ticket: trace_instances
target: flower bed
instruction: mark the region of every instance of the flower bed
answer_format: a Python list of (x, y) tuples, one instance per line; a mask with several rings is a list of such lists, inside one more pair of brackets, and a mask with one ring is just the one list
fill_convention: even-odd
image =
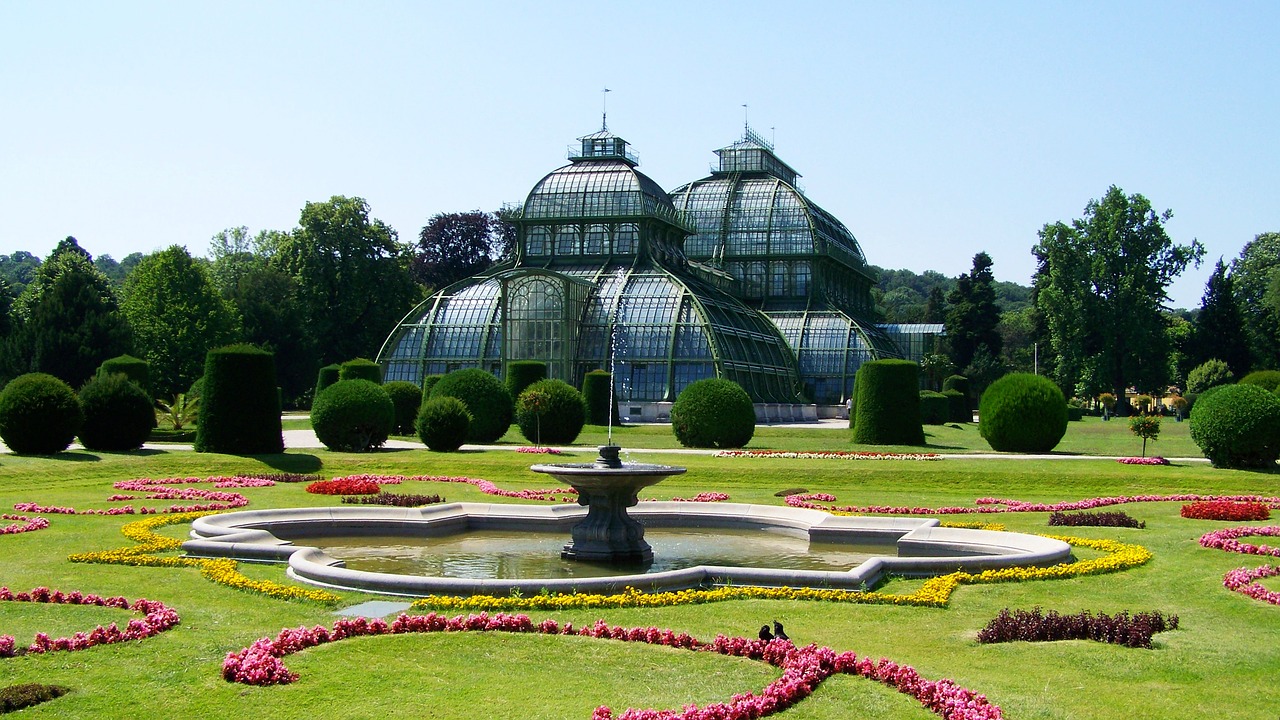
[(910, 460), (931, 461), (942, 460), (944, 456), (936, 453), (894, 453), (851, 451), (789, 451), (767, 450), (723, 450), (715, 452), (713, 457), (779, 458), (802, 459), (880, 460)]
[(102, 597), (77, 591), (66, 593), (39, 586), (29, 592), (12, 593), (7, 587), (0, 587), (0, 601), (109, 607), (143, 613), (143, 619), (132, 619), (122, 631), (114, 622), (104, 628), (100, 625), (89, 633), (77, 632), (73, 636), (51, 639), (46, 633), (37, 633), (33, 642), (25, 647), (18, 647), (12, 635), (0, 635), (0, 659), (27, 653), (39, 654), (55, 651), (73, 651), (84, 650), (99, 645), (126, 642), (148, 638), (170, 629), (180, 623), (179, 615), (161, 602), (142, 599), (130, 603), (123, 597)]
[(73, 562), (112, 564), (145, 567), (198, 567), (206, 579), (238, 589), (287, 600), (303, 600), (328, 604), (336, 603), (342, 597), (323, 590), (284, 585), (265, 580), (254, 580), (238, 572), (238, 562), (227, 558), (209, 559), (178, 557), (162, 557), (156, 553), (177, 550), (183, 541), (154, 533), (154, 529), (164, 526), (187, 523), (211, 512), (193, 512), (158, 516), (128, 523), (121, 528), (122, 534), (139, 544), (133, 546), (107, 551), (72, 554), (68, 559)]
[(582, 593), (550, 593), (527, 597), (475, 595), (464, 597), (433, 595), (414, 601), (413, 608), (453, 611), (516, 611), (658, 607), (748, 599), (794, 600), (933, 607), (946, 607), (955, 588), (961, 585), (1076, 577), (1121, 571), (1144, 564), (1153, 556), (1144, 547), (1108, 540), (1046, 535), (1050, 538), (1108, 553), (1102, 557), (1045, 567), (1024, 567), (985, 571), (975, 574), (959, 572), (927, 579), (916, 592), (906, 594), (809, 588), (729, 586), (705, 590), (689, 590), (653, 593), (644, 593), (629, 587), (619, 594), (605, 595)]
[[(221, 674), (228, 681), (254, 685), (289, 684), (299, 678), (280, 659), (307, 648), (352, 637), (435, 632), (501, 632), (575, 636), (640, 643), (754, 659), (782, 669), (782, 676), (757, 693), (736, 694), (729, 702), (710, 704), (702, 708), (688, 704), (681, 711), (629, 709), (616, 716), (618, 720), (749, 720), (777, 713), (808, 697), (828, 676), (845, 673), (873, 679), (917, 699), (929, 710), (947, 720), (999, 720), (1003, 712), (984, 697), (945, 679), (934, 681), (923, 679), (913, 668), (882, 658), (877, 661), (812, 645), (798, 649), (787, 640), (766, 641), (720, 635), (708, 643), (684, 634), (652, 627), (627, 628), (607, 625), (602, 619), (580, 630), (548, 619), (535, 625), (527, 615), (483, 614), (449, 618), (433, 613), (425, 615), (401, 615), (391, 622), (359, 618), (338, 620), (331, 630), (322, 626), (282, 630), (275, 639), (263, 638), (244, 649), (226, 655)], [(612, 708), (600, 706), (593, 712), (592, 720), (614, 720)]]
[(1214, 531), (1204, 534), (1199, 541), (1200, 545), (1207, 548), (1252, 555), (1263, 555), (1280, 557), (1280, 547), (1273, 547), (1266, 545), (1256, 545), (1238, 542), (1238, 538), (1252, 536), (1280, 537), (1280, 526), (1238, 526)]
[(728, 494), (719, 492), (702, 492), (691, 498), (672, 497), (672, 501), (681, 502), (720, 502), (728, 500), (730, 496)]
[[(14, 507), (17, 511), (50, 514), (114, 516), (140, 514), (174, 514), (228, 510), (247, 506), (250, 501), (241, 493), (212, 491), (186, 487), (181, 488), (172, 486), (176, 484), (213, 483), (218, 488), (264, 487), (276, 484), (271, 479), (256, 477), (226, 477), (216, 476), (205, 479), (195, 478), (174, 478), (158, 480), (144, 478), (113, 483), (113, 489), (146, 493), (145, 498), (155, 500), (206, 500), (211, 502), (189, 505), (174, 505), (164, 508), (135, 507), (128, 505), (106, 509), (92, 509), (78, 510), (74, 508), (61, 506), (43, 506), (33, 502), (15, 503)], [(137, 499), (134, 495), (114, 494), (107, 498), (111, 503)]]
[(534, 454), (540, 454), (559, 455), (564, 454), (559, 450), (548, 447), (535, 447), (523, 446), (521, 447), (517, 447), (515, 451), (519, 453)]
[(783, 500), (788, 506), (827, 511), (836, 514), (948, 515), (957, 514), (980, 514), (1014, 512), (1055, 512), (1084, 510), (1130, 503), (1151, 502), (1183, 502), (1222, 501), (1258, 503), (1271, 508), (1280, 509), (1280, 497), (1250, 495), (1220, 496), (1188, 494), (1166, 495), (1148, 495), (1101, 497), (1055, 503), (1043, 503), (994, 498), (978, 498), (973, 506), (947, 506), (932, 508), (913, 506), (882, 506), (878, 505), (856, 506), (819, 505), (819, 502), (830, 503), (835, 501), (835, 496), (825, 493), (809, 493), (788, 496)]
[(1051, 526), (1081, 526), (1145, 528), (1145, 522), (1139, 521), (1123, 512), (1099, 512), (1095, 513), (1087, 512), (1070, 513), (1056, 512), (1052, 513), (1047, 524)]
[(333, 495), (371, 495), (379, 493), (381, 489), (379, 484), (371, 480), (360, 478), (339, 478), (331, 480), (313, 482), (306, 487), (306, 492), (314, 494)]
[(45, 518), (11, 514), (0, 514), (0, 520), (11, 521), (14, 523), (0, 527), (0, 535), (5, 535), (16, 534), (35, 531), (49, 528), (49, 521)]
[(402, 494), (380, 492), (374, 495), (350, 496), (341, 498), (344, 504), (354, 504), (405, 507), (420, 507), (432, 504), (438, 504), (445, 501), (440, 495)]
[(1260, 502), (1241, 502), (1224, 500), (1196, 501), (1181, 508), (1181, 517), (1195, 519), (1235, 521), (1250, 521), (1265, 520), (1271, 518), (1268, 506)]
[(1118, 458), (1117, 462), (1124, 464), (1134, 465), (1165, 466), (1170, 464), (1168, 460), (1162, 457), (1156, 456), (1150, 457), (1130, 457)]
[(131, 491), (146, 491), (152, 487), (161, 486), (185, 485), (205, 483), (212, 483), (217, 488), (246, 488), (275, 486), (276, 481), (270, 477), (262, 476), (212, 476), (204, 479), (193, 477), (181, 478), (155, 479), (143, 478), (117, 482), (113, 484), (113, 488)]
[(1224, 577), (1223, 583), (1226, 588), (1263, 602), (1275, 605), (1280, 605), (1280, 594), (1269, 590), (1258, 582), (1259, 580), (1280, 575), (1280, 566), (1264, 565), (1256, 569), (1240, 568), (1228, 572)]
[(978, 643), (986, 644), (1019, 641), (1038, 642), (1085, 639), (1121, 645), (1129, 647), (1150, 649), (1153, 634), (1178, 628), (1178, 615), (1164, 616), (1159, 612), (1129, 614), (1124, 611), (1115, 615), (1083, 613), (1063, 615), (1051, 610), (1046, 614), (1037, 607), (1030, 611), (1004, 609), (977, 633)]

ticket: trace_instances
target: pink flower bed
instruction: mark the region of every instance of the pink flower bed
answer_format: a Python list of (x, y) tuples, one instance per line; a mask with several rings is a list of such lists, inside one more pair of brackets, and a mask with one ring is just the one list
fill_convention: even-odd
[(1266, 545), (1256, 545), (1239, 542), (1237, 538), (1253, 536), (1280, 537), (1280, 526), (1239, 526), (1214, 531), (1204, 534), (1199, 541), (1200, 545), (1207, 548), (1252, 555), (1263, 555), (1280, 557), (1280, 547), (1273, 547)]
[(1116, 461), (1123, 464), (1138, 465), (1149, 465), (1153, 466), (1162, 465), (1170, 465), (1169, 461), (1162, 457), (1156, 456), (1151, 457), (1130, 457), (1120, 458)]
[(672, 501), (681, 502), (721, 502), (729, 499), (729, 494), (718, 492), (702, 492), (691, 498), (672, 497)]
[(1280, 575), (1280, 567), (1269, 565), (1264, 565), (1256, 569), (1240, 568), (1228, 572), (1224, 577), (1224, 587), (1252, 598), (1274, 605), (1280, 605), (1280, 594), (1269, 590), (1256, 581)]
[(26, 653), (42, 653), (54, 651), (79, 651), (99, 645), (134, 641), (152, 637), (179, 624), (180, 618), (174, 610), (157, 601), (139, 599), (131, 603), (119, 596), (106, 598), (77, 591), (66, 593), (39, 586), (29, 592), (12, 593), (7, 587), (0, 587), (0, 601), (112, 607), (142, 613), (145, 617), (130, 620), (123, 630), (113, 623), (104, 628), (100, 625), (89, 633), (77, 632), (73, 636), (51, 639), (46, 633), (37, 633), (34, 642), (24, 648), (17, 647), (15, 637), (8, 635), (0, 635), (0, 658)]
[(882, 658), (877, 661), (812, 645), (798, 649), (786, 640), (765, 641), (720, 635), (707, 644), (686, 634), (652, 627), (628, 628), (608, 625), (602, 620), (576, 631), (570, 623), (562, 626), (549, 619), (535, 625), (527, 615), (481, 614), (450, 618), (432, 613), (425, 615), (400, 615), (392, 622), (359, 618), (338, 620), (331, 630), (322, 626), (282, 630), (275, 639), (263, 638), (246, 648), (226, 655), (221, 673), (226, 680), (252, 685), (289, 684), (299, 676), (285, 667), (281, 658), (307, 648), (352, 637), (410, 633), (484, 631), (570, 635), (649, 644), (758, 660), (782, 669), (782, 675), (758, 693), (736, 694), (728, 703), (714, 703), (701, 708), (691, 705), (679, 710), (628, 709), (616, 716), (610, 708), (602, 706), (593, 711), (592, 720), (750, 720), (779, 712), (808, 697), (827, 678), (836, 674), (861, 675), (913, 696), (935, 714), (948, 720), (999, 720), (1003, 713), (984, 696), (961, 687), (949, 680), (926, 681), (913, 668)]
[(45, 529), (49, 528), (49, 521), (44, 518), (36, 517), (34, 518), (22, 515), (6, 514), (1, 514), (0, 520), (12, 521), (15, 523), (4, 526), (0, 526), (0, 535), (6, 535), (22, 533)]
[(267, 478), (247, 476), (212, 476), (204, 479), (195, 477), (181, 478), (157, 479), (144, 478), (117, 482), (113, 484), (113, 488), (130, 491), (145, 492), (152, 487), (161, 486), (184, 485), (207, 483), (212, 483), (217, 488), (246, 488), (275, 486), (276, 482)]
[(530, 454), (541, 454), (560, 455), (564, 453), (556, 449), (548, 447), (533, 447), (524, 446), (516, 448), (516, 452)]
[(975, 506), (947, 506), (932, 508), (913, 506), (883, 506), (879, 505), (857, 506), (820, 505), (816, 502), (834, 502), (835, 497), (825, 493), (810, 493), (787, 496), (784, 500), (788, 506), (837, 512), (872, 514), (926, 515), (981, 514), (1013, 512), (1059, 512), (1085, 510), (1128, 503), (1151, 502), (1169, 502), (1222, 501), (1259, 503), (1272, 508), (1280, 509), (1280, 497), (1269, 497), (1252, 495), (1220, 496), (1190, 494), (1168, 495), (1148, 495), (1101, 497), (1054, 503), (1042, 503), (993, 498), (980, 498), (975, 501)]
[(781, 458), (802, 459), (836, 459), (859, 460), (925, 460), (930, 461), (943, 459), (942, 455), (934, 453), (892, 453), (853, 451), (805, 451), (801, 452), (772, 450), (724, 450), (714, 453), (715, 457)]
[(1181, 508), (1181, 516), (1185, 518), (1198, 519), (1236, 521), (1248, 521), (1265, 520), (1270, 518), (1270, 513), (1267, 505), (1260, 502), (1238, 502), (1226, 500), (1196, 501)]

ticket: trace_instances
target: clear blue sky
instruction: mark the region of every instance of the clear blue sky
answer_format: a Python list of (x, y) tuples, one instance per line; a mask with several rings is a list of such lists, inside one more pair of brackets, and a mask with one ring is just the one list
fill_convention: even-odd
[(1280, 175), (1276, 123), (1280, 115), (1280, 3), (1000, 2), (656, 2), (619, 4), (555, 2), (69, 2), (0, 0), (0, 253), (23, 249), (44, 257), (63, 236), (75, 235), (89, 252), (117, 257), (178, 244), (205, 255), (210, 237), (223, 228), (292, 229), (305, 202), (360, 195), (408, 243), (431, 215), (518, 202), (544, 174), (565, 163), (565, 148), (575, 137), (599, 129), (602, 89), (608, 87), (609, 128), (630, 141), (646, 173), (668, 189), (706, 175), (714, 150), (740, 137), (746, 103), (751, 124), (799, 171), (808, 196), (847, 224), (874, 265), (956, 275), (967, 270), (976, 251), (991, 253), (997, 278), (1029, 284), (1036, 233), (1047, 222), (1073, 219), (1113, 184), (1175, 212), (1166, 229), (1177, 242), (1204, 242), (1208, 260), (1170, 288), (1175, 306), (1197, 307), (1214, 259), (1234, 257), (1259, 232), (1280, 230)]

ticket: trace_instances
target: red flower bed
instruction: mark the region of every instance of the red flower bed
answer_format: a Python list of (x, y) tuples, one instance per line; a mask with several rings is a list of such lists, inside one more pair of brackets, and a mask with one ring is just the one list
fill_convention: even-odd
[(1195, 502), (1183, 506), (1181, 510), (1181, 516), (1185, 518), (1232, 521), (1242, 521), (1265, 520), (1270, 518), (1270, 512), (1266, 504), (1255, 502), (1236, 502), (1220, 500)]
[(313, 482), (306, 487), (306, 492), (314, 494), (335, 495), (371, 495), (379, 493), (381, 488), (378, 483), (371, 480), (355, 477), (349, 478), (339, 478), (331, 480)]
[(145, 617), (141, 619), (132, 619), (122, 631), (114, 622), (106, 627), (100, 626), (88, 633), (78, 632), (72, 636), (52, 639), (45, 633), (37, 633), (34, 642), (25, 648), (17, 647), (15, 637), (8, 635), (0, 635), (0, 658), (13, 657), (18, 654), (84, 650), (97, 645), (127, 642), (148, 638), (172, 628), (180, 622), (178, 613), (159, 602), (140, 598), (131, 604), (123, 597), (104, 598), (93, 594), (83, 594), (78, 591), (66, 593), (39, 586), (29, 592), (12, 593), (7, 587), (0, 587), (0, 601), (111, 607), (143, 613)]

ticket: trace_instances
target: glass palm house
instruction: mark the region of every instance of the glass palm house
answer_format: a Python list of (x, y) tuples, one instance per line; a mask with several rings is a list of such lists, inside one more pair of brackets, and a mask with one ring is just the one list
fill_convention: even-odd
[(790, 420), (815, 417), (819, 405), (839, 405), (849, 396), (855, 371), (864, 360), (899, 356), (893, 339), (864, 318), (872, 314), (872, 277), (857, 241), (839, 221), (806, 199), (795, 186), (796, 173), (778, 159), (770, 146), (748, 130), (743, 140), (719, 151), (720, 169), (669, 194), (636, 168), (639, 162), (623, 139), (604, 130), (582, 137), (569, 154), (570, 163), (544, 176), (510, 218), (517, 228), (514, 258), (441, 290), (414, 308), (389, 335), (378, 357), (386, 379), (422, 382), (423, 377), (475, 366), (501, 376), (508, 361), (535, 360), (547, 363), (548, 376), (579, 386), (585, 372), (612, 368), (620, 415), (631, 420), (662, 420), (682, 388), (701, 378), (722, 377), (738, 382), (752, 398), (762, 419)]

